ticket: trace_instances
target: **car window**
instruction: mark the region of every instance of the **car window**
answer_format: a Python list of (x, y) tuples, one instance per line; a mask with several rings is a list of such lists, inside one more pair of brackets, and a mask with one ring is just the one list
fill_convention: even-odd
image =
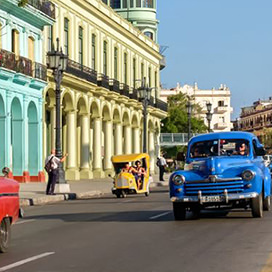
[(202, 141), (194, 143), (191, 147), (190, 150), (190, 155), (189, 153), (190, 158), (199, 158), (215, 156), (248, 156), (249, 154), (249, 143), (247, 140), (241, 139), (218, 139), (216, 140)]

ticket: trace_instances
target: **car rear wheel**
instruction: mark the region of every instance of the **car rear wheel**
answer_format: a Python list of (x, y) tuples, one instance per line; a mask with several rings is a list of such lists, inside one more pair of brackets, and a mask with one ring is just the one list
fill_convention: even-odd
[(253, 197), (251, 206), (252, 210), (252, 216), (256, 218), (260, 218), (263, 217), (263, 194), (261, 193), (256, 197), (254, 199)]
[(0, 228), (0, 252), (2, 252), (3, 253), (7, 251), (10, 239), (10, 234), (11, 230), (10, 225), (10, 220), (8, 218), (4, 218), (1, 223)]
[(175, 220), (185, 220), (186, 218), (186, 207), (182, 204), (184, 203), (178, 203), (174, 202), (173, 205), (173, 211)]
[(263, 210), (266, 211), (270, 211), (271, 207), (271, 196), (266, 196), (268, 197), (264, 198), (263, 205)]

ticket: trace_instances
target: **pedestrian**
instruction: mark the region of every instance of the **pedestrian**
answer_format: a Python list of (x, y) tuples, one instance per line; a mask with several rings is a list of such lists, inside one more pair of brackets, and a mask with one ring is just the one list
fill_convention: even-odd
[(4, 167), (2, 170), (2, 172), (3, 176), (7, 178), (9, 174), (10, 170), (8, 167)]
[(48, 156), (45, 161), (45, 168), (48, 173), (48, 182), (46, 190), (46, 194), (49, 195), (55, 195), (54, 191), (58, 175), (58, 168), (60, 163), (63, 163), (68, 155), (69, 154), (65, 154), (60, 160), (59, 158), (55, 156), (55, 151), (53, 148), (51, 151), (51, 155)]
[(164, 159), (164, 154), (162, 153), (160, 157), (157, 160), (157, 165), (159, 168), (159, 175), (160, 181), (164, 181), (164, 180), (163, 176), (165, 171), (165, 168), (167, 165), (165, 158)]

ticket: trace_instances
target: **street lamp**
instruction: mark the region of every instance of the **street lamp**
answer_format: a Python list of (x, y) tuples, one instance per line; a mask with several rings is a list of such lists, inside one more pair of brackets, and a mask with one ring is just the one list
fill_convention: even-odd
[[(57, 43), (57, 50), (52, 49), (52, 50), (47, 53), (47, 68), (52, 69), (53, 71), (54, 80), (56, 85), (55, 89), (56, 99), (56, 135), (55, 142), (56, 156), (60, 159), (62, 158), (61, 137), (61, 115), (60, 117), (61, 110), (60, 112), (61, 106), (61, 91), (60, 87), (62, 80), (63, 76), (63, 72), (66, 70), (68, 61), (68, 56), (64, 54), (63, 53), (61, 48), (59, 51), (59, 40), (58, 38), (56, 39)], [(59, 172), (58, 174), (57, 183), (62, 184), (66, 184), (65, 178), (65, 174), (63, 169), (63, 165), (64, 164), (60, 163), (58, 168)]]
[(188, 141), (190, 140), (191, 136), (191, 119), (192, 109), (192, 105), (190, 101), (190, 99), (189, 99), (186, 105), (187, 112), (188, 118)]
[(209, 102), (206, 103), (207, 111), (206, 116), (208, 123), (208, 132), (211, 132), (211, 124), (212, 116), (213, 114), (211, 112), (212, 108), (212, 104)]
[(151, 98), (151, 92), (152, 88), (148, 88), (148, 87), (146, 84), (146, 79), (145, 77), (142, 81), (142, 85), (138, 88), (139, 98), (142, 101), (143, 105), (143, 152), (146, 153), (147, 151), (147, 109), (149, 102)]

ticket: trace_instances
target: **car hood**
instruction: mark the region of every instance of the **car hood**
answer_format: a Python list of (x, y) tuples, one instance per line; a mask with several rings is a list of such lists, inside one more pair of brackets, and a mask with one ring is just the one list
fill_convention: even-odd
[(192, 162), (192, 171), (202, 176), (217, 175), (228, 177), (232, 177), (235, 176), (240, 175), (242, 171), (246, 168), (252, 167), (253, 165), (252, 161), (250, 159), (244, 158), (215, 157), (211, 157), (204, 160), (200, 160)]

